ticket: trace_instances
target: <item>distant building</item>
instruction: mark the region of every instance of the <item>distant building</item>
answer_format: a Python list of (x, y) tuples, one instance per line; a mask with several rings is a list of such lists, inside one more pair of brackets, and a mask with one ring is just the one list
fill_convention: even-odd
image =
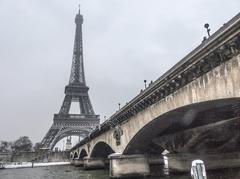
[(72, 148), (71, 135), (68, 139), (67, 137), (66, 144), (66, 151), (70, 150)]

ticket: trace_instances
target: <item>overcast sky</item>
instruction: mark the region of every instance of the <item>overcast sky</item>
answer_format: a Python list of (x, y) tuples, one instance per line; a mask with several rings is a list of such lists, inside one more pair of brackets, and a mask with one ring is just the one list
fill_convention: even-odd
[[(116, 111), (119, 103), (124, 104), (138, 94), (144, 86), (143, 80), (155, 80), (159, 77), (194, 48), (201, 43), (202, 39), (206, 32), (203, 26), (207, 21), (210, 25), (211, 32), (215, 31), (240, 11), (240, 0), (221, 1), (217, 0), (170, 0), (166, 1), (156, 0), (81, 0), (81, 12), (84, 17), (83, 32), (84, 54), (85, 71), (87, 84), (90, 88), (90, 98), (96, 113), (108, 117)], [(68, 82), (70, 74), (75, 27), (74, 19), (78, 9), (79, 0), (0, 0), (0, 140), (15, 140), (20, 136), (27, 135), (35, 142), (40, 141), (53, 123), (53, 114), (58, 113), (64, 97), (64, 89)]]

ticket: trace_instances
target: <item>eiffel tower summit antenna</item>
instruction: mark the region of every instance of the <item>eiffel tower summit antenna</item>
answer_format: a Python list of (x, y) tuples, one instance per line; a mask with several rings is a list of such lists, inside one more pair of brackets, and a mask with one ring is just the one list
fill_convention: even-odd
[[(54, 114), (53, 123), (51, 127), (43, 139), (41, 143), (41, 148), (44, 149), (52, 150), (58, 141), (66, 137), (71, 136), (75, 136), (86, 137), (98, 124), (99, 126), (100, 120), (99, 115), (95, 115), (88, 93), (89, 87), (87, 87), (85, 78), (83, 58), (83, 48), (82, 31), (83, 17), (80, 12), (80, 4), (78, 12), (75, 18), (75, 22), (76, 26), (74, 43), (72, 63), (70, 76), (69, 83), (65, 88), (65, 97), (63, 101), (62, 105), (58, 114)], [(70, 109), (72, 102), (78, 102), (80, 110), (80, 114), (70, 114)]]

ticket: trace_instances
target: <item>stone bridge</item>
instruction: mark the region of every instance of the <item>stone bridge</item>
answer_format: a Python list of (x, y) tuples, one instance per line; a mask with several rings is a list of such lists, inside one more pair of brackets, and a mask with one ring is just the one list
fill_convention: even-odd
[[(162, 164), (162, 151), (168, 150), (169, 167), (173, 169), (181, 171), (190, 170), (190, 162), (194, 159), (199, 158), (203, 159), (206, 164), (207, 169), (239, 165), (239, 161), (235, 161), (237, 153), (240, 148), (240, 135), (239, 131), (240, 123), (240, 31), (240, 14), (238, 14), (202, 43), (157, 80), (149, 84), (149, 86), (102, 124), (87, 137), (71, 149), (70, 156), (76, 164), (83, 164), (86, 169), (104, 167), (110, 161), (110, 176), (115, 177), (142, 175), (149, 175), (152, 165)], [(220, 156), (222, 162), (219, 163), (219, 156)]]

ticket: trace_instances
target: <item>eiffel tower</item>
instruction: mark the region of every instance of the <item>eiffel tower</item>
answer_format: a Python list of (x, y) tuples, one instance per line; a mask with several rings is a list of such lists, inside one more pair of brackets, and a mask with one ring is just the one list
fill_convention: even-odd
[[(85, 76), (84, 71), (83, 56), (82, 33), (83, 16), (80, 13), (80, 7), (79, 11), (75, 18), (76, 27), (75, 36), (73, 55), (72, 65), (69, 83), (65, 88), (65, 97), (62, 105), (60, 110), (58, 114), (54, 114), (53, 123), (46, 135), (43, 139), (41, 143), (41, 149), (45, 149), (52, 150), (56, 143), (65, 137), (72, 136), (76, 135), (80, 137), (84, 137), (88, 135), (100, 122), (99, 115), (95, 115), (88, 93), (89, 87), (86, 86)], [(80, 114), (70, 114), (70, 109), (72, 102), (78, 102), (80, 110)]]

